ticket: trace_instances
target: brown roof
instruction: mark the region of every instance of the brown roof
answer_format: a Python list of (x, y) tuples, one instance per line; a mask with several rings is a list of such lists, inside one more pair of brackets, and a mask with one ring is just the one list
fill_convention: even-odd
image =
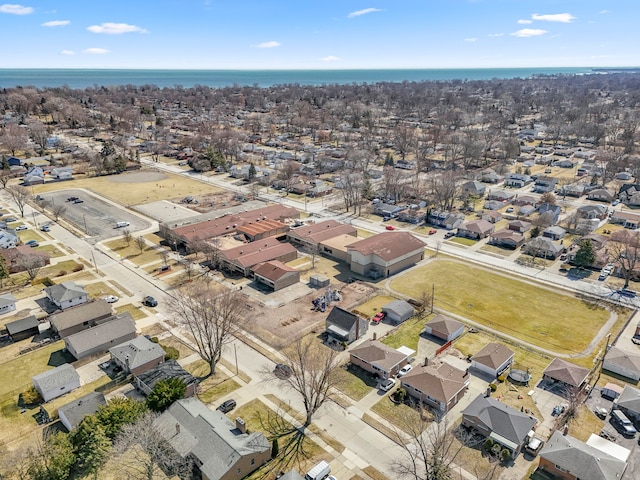
[(276, 239), (271, 237), (229, 249), (220, 252), (220, 258), (237, 264), (243, 267), (251, 267), (257, 264), (280, 258), (280, 257), (297, 251), (293, 246), (287, 243), (281, 243)]
[(196, 239), (205, 239), (212, 238), (229, 233), (235, 232), (238, 227), (250, 223), (254, 223), (266, 220), (276, 220), (281, 221), (288, 218), (299, 218), (299, 213), (296, 209), (282, 205), (272, 205), (262, 208), (238, 213), (231, 215), (224, 215), (220, 217), (202, 222), (181, 226), (171, 230), (176, 235), (182, 237), (188, 241)]
[(361, 345), (351, 350), (351, 354), (367, 363), (381, 367), (384, 371), (389, 371), (395, 366), (407, 358), (407, 355), (402, 353), (395, 349), (375, 340), (368, 340)]
[(357, 236), (357, 229), (351, 225), (341, 223), (334, 220), (329, 220), (321, 222), (302, 226), (291, 230), (288, 234), (289, 238), (314, 242), (319, 243), (331, 238), (344, 234)]
[(504, 229), (493, 233), (489, 236), (494, 239), (498, 239), (503, 240), (510, 239), (515, 242), (519, 242), (524, 240), (524, 236), (520, 233), (513, 230), (508, 230)]
[(254, 273), (269, 280), (274, 281), (278, 280), (287, 273), (294, 272), (298, 272), (298, 270), (289, 266), (282, 262), (277, 260), (273, 260), (267, 262), (261, 263), (257, 265), (252, 269)]
[(249, 236), (255, 236), (259, 234), (288, 228), (288, 226), (280, 221), (267, 219), (259, 222), (248, 223), (241, 225), (237, 227), (237, 232), (246, 234)]
[(364, 239), (347, 246), (347, 250), (356, 251), (363, 255), (369, 255), (374, 254), (385, 261), (389, 261), (417, 250), (424, 249), (425, 243), (408, 232), (383, 232)]
[(471, 358), (471, 360), (491, 368), (495, 370), (515, 354), (505, 345), (491, 342), (484, 347)]
[(426, 323), (433, 331), (444, 334), (447, 336), (456, 331), (465, 325), (461, 322), (441, 314), (437, 314), (432, 320)]
[(583, 384), (589, 373), (589, 369), (576, 365), (559, 358), (554, 358), (554, 359), (543, 372), (543, 374), (571, 386), (579, 386)]
[(614, 211), (612, 215), (612, 218), (618, 218), (627, 220), (632, 221), (640, 221), (640, 214), (629, 211), (625, 211), (619, 210), (621, 211)]
[(30, 247), (26, 245), (19, 245), (12, 248), (0, 249), (0, 253), (4, 258), (6, 263), (10, 265), (18, 259), (18, 257), (25, 255), (36, 255), (49, 260), (50, 256), (47, 252), (43, 251), (37, 251)]
[(445, 404), (459, 392), (468, 385), (469, 377), (467, 372), (458, 369), (446, 363), (443, 363), (437, 366), (433, 365), (421, 366), (417, 367), (412, 370), (402, 378), (402, 383), (429, 395), (431, 397)]
[(462, 225), (460, 229), (469, 231), (480, 234), (483, 234), (490, 231), (494, 228), (494, 225), (487, 221), (482, 219), (476, 220), (468, 222)]

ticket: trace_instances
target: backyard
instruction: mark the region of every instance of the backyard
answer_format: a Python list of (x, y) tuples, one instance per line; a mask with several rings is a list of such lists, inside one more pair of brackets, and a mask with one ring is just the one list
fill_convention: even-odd
[(430, 291), (434, 288), (435, 296), (434, 303), (437, 308), (447, 311), (537, 346), (562, 353), (578, 353), (586, 349), (593, 337), (609, 318), (610, 312), (606, 309), (570, 295), (556, 292), (550, 289), (456, 261), (438, 258), (421, 268), (411, 270), (390, 282), (392, 290), (417, 298), (425, 291)]

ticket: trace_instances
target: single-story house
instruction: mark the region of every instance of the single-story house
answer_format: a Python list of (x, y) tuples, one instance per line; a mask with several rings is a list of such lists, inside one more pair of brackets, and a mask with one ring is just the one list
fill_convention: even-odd
[(272, 237), (265, 239), (220, 251), (219, 256), (220, 263), (223, 268), (231, 272), (236, 272), (241, 274), (246, 277), (250, 275), (252, 267), (265, 262), (273, 260), (277, 260), (285, 263), (297, 259), (297, 250), (290, 243), (283, 243)]
[(467, 370), (463, 371), (447, 363), (441, 363), (437, 365), (425, 365), (417, 366), (401, 378), (401, 386), (406, 389), (407, 394), (413, 397), (420, 402), (426, 404), (440, 412), (448, 412), (465, 394), (469, 385), (469, 374)]
[(464, 333), (464, 323), (441, 314), (437, 314), (435, 317), (425, 324), (425, 333), (436, 337), (446, 341), (451, 341), (458, 337)]
[(633, 229), (637, 229), (640, 225), (640, 214), (631, 212), (626, 210), (614, 210), (610, 218), (610, 223), (623, 225), (626, 228)]
[(186, 385), (185, 398), (195, 395), (199, 384), (199, 380), (185, 370), (174, 360), (168, 360), (139, 374), (134, 374), (135, 385), (137, 389), (141, 391), (144, 395), (148, 395), (159, 381), (171, 378), (178, 378)]
[(494, 189), (489, 192), (486, 198), (490, 200), (494, 200), (504, 203), (502, 204), (508, 203), (512, 201), (516, 194), (510, 191), (499, 189)]
[(320, 243), (332, 238), (343, 235), (348, 235), (353, 237), (357, 237), (357, 230), (354, 226), (342, 223), (335, 220), (327, 220), (321, 222), (303, 225), (299, 227), (293, 228), (287, 232), (286, 239), (294, 244), (303, 246), (311, 250), (317, 248)]
[(109, 352), (113, 363), (118, 366), (126, 373), (138, 374), (156, 366), (163, 362), (165, 357), (165, 352), (161, 346), (157, 343), (153, 342), (144, 336), (139, 336), (130, 340), (110, 348)]
[(535, 197), (528, 195), (521, 195), (513, 199), (512, 204), (515, 206), (533, 206), (537, 203), (537, 199)]
[(525, 241), (525, 237), (519, 232), (507, 229), (503, 229), (493, 233), (490, 236), (489, 243), (495, 245), (511, 249), (515, 249), (521, 246)]
[(494, 231), (495, 227), (492, 223), (486, 221), (486, 220), (481, 219), (479, 220), (469, 221), (458, 227), (457, 235), (463, 237), (479, 240), (488, 237)]
[(534, 191), (539, 193), (554, 192), (558, 179), (554, 177), (544, 176), (540, 176), (535, 179)]
[(383, 203), (384, 202), (378, 202), (374, 207), (374, 213), (383, 217), (384, 218), (393, 218), (397, 216), (401, 211), (405, 209), (405, 207), (401, 207), (396, 205)]
[(486, 184), (476, 181), (470, 181), (462, 185), (461, 189), (462, 195), (471, 195), (475, 196), (480, 197), (484, 196), (486, 189)]
[(562, 212), (562, 207), (558, 205), (554, 205), (549, 203), (542, 203), (537, 206), (536, 211), (541, 215), (546, 213), (549, 219), (550, 219), (552, 224), (557, 223)]
[(504, 207), (504, 203), (498, 200), (488, 200), (484, 202), (483, 207), (484, 209), (489, 210), (491, 211), (500, 209), (500, 208)]
[(389, 320), (393, 323), (397, 324), (401, 323), (410, 318), (414, 315), (414, 310), (413, 306), (404, 300), (395, 300), (381, 307), (382, 312), (386, 314), (385, 318)]
[(507, 370), (513, 364), (515, 353), (503, 344), (493, 342), (488, 344), (471, 357), (471, 368), (495, 378)]
[(516, 188), (521, 188), (529, 184), (533, 181), (530, 176), (525, 174), (512, 173), (505, 176), (504, 185)]
[(81, 423), (85, 416), (93, 415), (97, 412), (99, 408), (106, 405), (106, 401), (104, 395), (99, 392), (92, 392), (58, 408), (58, 415), (61, 422), (70, 433), (75, 428)]
[(609, 203), (613, 201), (614, 195), (608, 191), (604, 189), (599, 188), (599, 189), (590, 190), (586, 197), (590, 200), (605, 202)]
[(7, 323), (5, 327), (12, 341), (16, 342), (34, 336), (39, 333), (39, 327), (40, 323), (35, 316), (32, 315), (27, 317)]
[(482, 215), (481, 219), (488, 221), (490, 223), (494, 224), (499, 222), (503, 217), (502, 213), (498, 211), (492, 210), (493, 211), (484, 212)]
[(0, 295), (0, 315), (2, 315), (16, 310), (16, 306), (17, 300), (11, 293), (7, 293)]
[(559, 226), (555, 225), (546, 228), (542, 231), (542, 235), (553, 240), (559, 240), (563, 238), (566, 234), (566, 230)]
[[(12, 231), (8, 231), (4, 229), (0, 229), (0, 249), (13, 249), (19, 243), (19, 238)], [(4, 225), (3, 228), (7, 228)]]
[(296, 284), (300, 281), (300, 273), (297, 269), (290, 267), (284, 263), (277, 260), (270, 261), (258, 264), (252, 268), (253, 277), (256, 282), (260, 284), (265, 285), (276, 291), (280, 290), (288, 286)]
[(54, 333), (63, 338), (95, 326), (110, 320), (113, 315), (112, 306), (105, 301), (101, 299), (82, 304), (64, 311), (52, 314), (48, 318)]
[(69, 364), (64, 364), (55, 368), (36, 375), (32, 377), (32, 381), (35, 388), (39, 393), (45, 402), (49, 401), (65, 394), (80, 387), (80, 378), (74, 367)]
[(566, 361), (560, 358), (554, 358), (551, 363), (547, 366), (543, 372), (543, 379), (549, 381), (566, 385), (567, 387), (580, 388), (586, 383), (590, 370)]
[(539, 469), (557, 478), (564, 480), (620, 480), (623, 476), (627, 467), (626, 459), (620, 458), (626, 456), (620, 450), (628, 450), (599, 437), (598, 442), (592, 442), (591, 438), (585, 443), (569, 435), (556, 430), (539, 453)]
[(521, 233), (525, 233), (527, 231), (531, 228), (531, 223), (529, 222), (524, 221), (520, 220), (514, 220), (508, 223), (508, 229), (514, 231)]
[(136, 337), (136, 327), (134, 321), (129, 312), (125, 312), (116, 316), (111, 320), (96, 326), (69, 336), (65, 338), (65, 347), (77, 360), (93, 355), (102, 354), (108, 351), (112, 347), (132, 339)]
[(638, 389), (626, 384), (620, 396), (615, 401), (615, 405), (618, 409), (622, 410), (629, 419), (637, 423), (640, 422), (640, 389)]
[(73, 170), (72, 167), (57, 167), (52, 169), (50, 173), (51, 177), (60, 180), (68, 180), (72, 179)]
[(240, 480), (269, 461), (271, 457), (271, 442), (260, 432), (248, 433), (245, 422), (238, 416), (234, 423), (222, 412), (211, 409), (194, 396), (176, 401), (153, 422), (156, 429), (177, 454), (184, 458), (193, 457), (195, 466), (199, 469), (201, 478), (208, 480)]
[(531, 205), (524, 205), (524, 206), (518, 208), (518, 214), (525, 217), (529, 216), (535, 212), (536, 210), (535, 206)]
[(406, 354), (375, 340), (368, 340), (350, 351), (350, 363), (359, 367), (370, 373), (383, 379), (390, 378), (396, 375), (400, 369), (408, 363), (408, 357)]
[(636, 382), (640, 380), (640, 355), (631, 353), (615, 346), (611, 346), (606, 354), (602, 365), (602, 369), (632, 380)]
[(350, 270), (358, 274), (376, 279), (390, 276), (424, 259), (424, 242), (408, 232), (383, 232), (353, 243), (347, 246), (347, 250), (350, 260)]
[(542, 257), (546, 259), (555, 259), (561, 255), (566, 250), (564, 246), (553, 242), (551, 239), (544, 237), (535, 237), (537, 238), (530, 239), (523, 248), (525, 253), (535, 257)]
[(44, 288), (45, 296), (55, 305), (62, 310), (88, 302), (88, 295), (85, 288), (71, 281), (67, 281), (60, 284), (53, 285), (49, 287)]
[(432, 210), (427, 217), (427, 223), (434, 226), (444, 228), (448, 230), (452, 230), (457, 228), (463, 223), (465, 218), (463, 214), (459, 213), (453, 213), (444, 211)]
[(622, 203), (630, 207), (640, 206), (640, 185), (636, 184), (623, 184), (618, 193), (618, 197)]
[(529, 433), (538, 422), (536, 418), (506, 405), (496, 399), (479, 394), (462, 412), (462, 425), (476, 430), (483, 436), (491, 439), (495, 442), (510, 450), (513, 458), (517, 457), (528, 438)]
[[(0, 249), (0, 254), (4, 259), (6, 265), (10, 273), (15, 273), (24, 271), (34, 258), (38, 258), (41, 262), (43, 266), (50, 264), (50, 257), (48, 253), (43, 251), (37, 251), (26, 245), (9, 245), (9, 248), (4, 248), (4, 243)], [(11, 241), (14, 239), (2, 237), (4, 240)], [(15, 237), (15, 241), (17, 242), (17, 237)]]
[(596, 219), (603, 220), (607, 218), (608, 210), (606, 206), (599, 204), (595, 204), (593, 205), (583, 205), (579, 206), (576, 210), (576, 214), (579, 218), (586, 219)]
[(566, 185), (561, 187), (558, 192), (559, 195), (575, 197), (579, 197), (583, 195), (585, 191), (586, 186), (583, 184), (572, 184), (570, 185)]
[(334, 305), (326, 319), (326, 330), (331, 338), (335, 341), (341, 343), (345, 342), (349, 344), (362, 337), (366, 334), (370, 323), (365, 319), (355, 314)]

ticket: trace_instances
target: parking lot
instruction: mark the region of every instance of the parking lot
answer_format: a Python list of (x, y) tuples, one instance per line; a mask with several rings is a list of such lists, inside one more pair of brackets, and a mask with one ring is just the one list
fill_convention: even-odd
[[(127, 228), (132, 232), (146, 229), (150, 226), (149, 222), (121, 207), (108, 202), (85, 191), (71, 189), (43, 194), (41, 197), (53, 206), (65, 205), (66, 210), (59, 216), (98, 241), (120, 235), (122, 230), (116, 227), (116, 222), (129, 222), (130, 224)], [(75, 196), (83, 202), (77, 203), (67, 200)]]

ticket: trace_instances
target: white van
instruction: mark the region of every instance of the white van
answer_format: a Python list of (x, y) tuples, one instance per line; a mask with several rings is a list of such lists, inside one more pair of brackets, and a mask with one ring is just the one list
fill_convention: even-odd
[(121, 228), (130, 226), (130, 222), (124, 221), (120, 221), (116, 223), (116, 228)]
[(322, 480), (330, 474), (331, 470), (329, 463), (325, 461), (321, 461), (308, 471), (305, 476), (305, 480)]

